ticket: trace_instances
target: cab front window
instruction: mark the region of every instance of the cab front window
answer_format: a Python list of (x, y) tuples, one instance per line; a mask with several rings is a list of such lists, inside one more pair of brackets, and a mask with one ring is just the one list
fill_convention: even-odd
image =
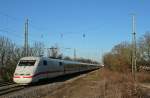
[(21, 60), (18, 65), (19, 66), (34, 66), (35, 62), (35, 60)]

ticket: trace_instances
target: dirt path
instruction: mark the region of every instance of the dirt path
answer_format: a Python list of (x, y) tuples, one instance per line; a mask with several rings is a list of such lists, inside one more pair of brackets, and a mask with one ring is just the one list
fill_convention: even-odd
[(144, 83), (140, 84), (141, 86), (145, 88), (150, 89), (150, 83)]
[(149, 95), (150, 97), (150, 83), (141, 83), (140, 85), (143, 92), (144, 93), (146, 93), (148, 97)]

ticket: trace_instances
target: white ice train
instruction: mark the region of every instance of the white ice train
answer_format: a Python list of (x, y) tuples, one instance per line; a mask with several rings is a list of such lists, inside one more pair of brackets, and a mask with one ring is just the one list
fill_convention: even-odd
[(16, 69), (14, 73), (13, 80), (16, 83), (23, 84), (27, 84), (35, 82), (37, 82), (42, 79), (48, 78), (52, 78), (63, 75), (75, 73), (85, 71), (97, 69), (99, 68), (98, 64), (91, 64), (83, 63), (72, 61), (63, 60), (59, 59), (55, 59), (44, 57), (24, 57), (22, 58), (21, 58), (17, 65)]

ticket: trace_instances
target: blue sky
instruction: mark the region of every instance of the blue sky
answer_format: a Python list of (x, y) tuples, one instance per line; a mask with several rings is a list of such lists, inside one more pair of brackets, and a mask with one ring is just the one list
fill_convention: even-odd
[[(44, 42), (46, 48), (56, 44), (61, 47), (64, 55), (68, 55), (72, 56), (73, 54), (73, 48), (77, 49), (77, 56), (81, 57), (90, 58), (96, 60), (100, 60), (103, 53), (110, 51), (113, 46), (123, 41), (131, 41), (131, 33), (132, 29), (131, 18), (131, 13), (135, 13), (136, 17), (136, 27), (137, 37), (142, 36), (145, 32), (150, 30), (150, 24), (149, 20), (150, 14), (149, 9), (150, 11), (150, 5), (149, 7), (150, 1), (148, 0), (0, 0), (0, 34), (9, 37), (13, 41), (19, 45), (23, 45), (23, 41), (24, 25), (25, 20), (28, 16), (29, 22), (29, 39), (30, 45), (35, 41), (40, 41)], [(71, 48), (72, 50), (66, 50), (62, 48)], [(63, 37), (60, 35), (63, 34)], [(85, 37), (82, 35), (85, 34)]]

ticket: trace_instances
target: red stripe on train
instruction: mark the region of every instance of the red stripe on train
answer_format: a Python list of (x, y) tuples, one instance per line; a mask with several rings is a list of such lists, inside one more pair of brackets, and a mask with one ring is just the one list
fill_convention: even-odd
[(32, 76), (15, 76), (12, 78), (32, 78)]
[(61, 72), (59, 71), (55, 71), (51, 72), (47, 71), (48, 72), (40, 72), (32, 76), (15, 76), (12, 78), (32, 78), (43, 74), (47, 74), (55, 72)]
[(19, 76), (15, 76), (12, 78), (22, 78)]

